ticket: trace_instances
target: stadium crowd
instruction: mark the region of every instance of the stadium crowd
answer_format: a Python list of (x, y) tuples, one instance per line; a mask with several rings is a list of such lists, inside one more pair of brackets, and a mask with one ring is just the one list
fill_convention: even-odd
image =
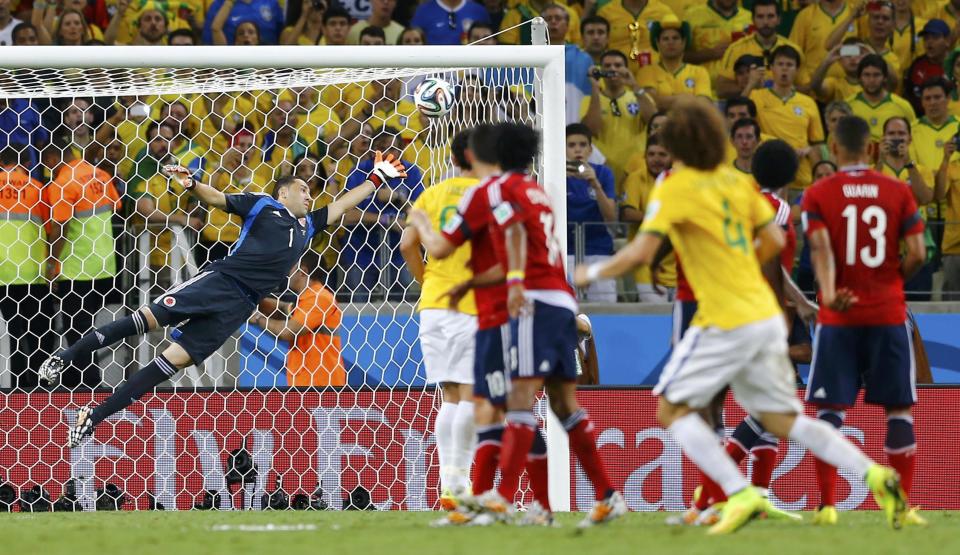
[[(566, 148), (568, 243), (572, 260), (601, 261), (638, 230), (654, 180), (672, 161), (655, 134), (672, 102), (686, 94), (711, 98), (725, 116), (729, 131), (728, 161), (735, 169), (750, 174), (754, 150), (767, 138), (784, 138), (802, 158), (800, 172), (787, 193), (799, 222), (799, 199), (812, 181), (837, 171), (828, 146), (832, 129), (842, 115), (854, 113), (870, 122), (877, 168), (909, 185), (928, 222), (926, 266), (907, 286), (912, 300), (960, 299), (960, 95), (958, 91), (960, 0), (819, 0), (589, 0), (554, 3), (544, 0), (453, 0), (337, 2), (330, 0), (61, 0), (0, 0), (0, 45), (392, 45), (531, 44), (530, 19), (543, 16), (551, 44), (564, 44), (566, 63)], [(239, 218), (216, 209), (204, 210), (158, 170), (174, 159), (223, 192), (266, 191), (277, 176), (296, 174), (307, 181), (320, 208), (344, 190), (359, 186), (373, 165), (368, 153), (375, 149), (399, 155), (408, 173), (346, 216), (342, 229), (315, 242), (322, 272), (309, 272), (310, 295), (325, 298), (319, 319), (337, 306), (331, 291), (344, 301), (417, 299), (397, 248), (406, 211), (424, 188), (441, 179), (451, 133), (438, 131), (413, 105), (411, 93), (418, 80), (391, 79), (274, 91), (134, 97), (0, 100), (0, 247), (11, 253), (0, 263), (1, 313), (16, 343), (11, 364), (29, 387), (29, 371), (45, 358), (55, 299), (64, 317), (60, 334), (70, 343), (92, 326), (94, 313), (121, 296), (123, 271), (138, 273), (133, 236), (150, 233), (154, 293), (170, 286), (170, 261), (178, 232), (196, 233), (197, 264), (225, 256), (242, 234)], [(498, 114), (522, 120), (531, 114), (530, 75), (503, 72), (467, 73), (458, 83), (454, 118), (468, 125)], [(669, 260), (656, 275), (642, 268), (628, 281), (594, 283), (580, 298), (603, 302), (669, 302), (676, 277)], [(797, 281), (805, 291), (815, 290), (808, 250), (798, 248)], [(64, 383), (99, 384), (99, 373), (91, 360), (88, 369)], [(343, 375), (342, 365), (333, 360), (330, 375)]]

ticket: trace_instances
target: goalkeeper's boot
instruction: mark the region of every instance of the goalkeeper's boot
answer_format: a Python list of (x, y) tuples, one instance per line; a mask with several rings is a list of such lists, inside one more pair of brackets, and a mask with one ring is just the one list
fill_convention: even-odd
[(723, 535), (735, 532), (760, 514), (766, 508), (767, 502), (756, 488), (749, 486), (729, 497), (723, 509), (720, 520), (706, 532), (710, 535)]
[(612, 521), (628, 512), (628, 508), (622, 494), (618, 491), (613, 491), (603, 499), (596, 502), (593, 508), (587, 515), (578, 525), (579, 528), (587, 528)]
[(829, 526), (836, 525), (838, 522), (838, 512), (835, 506), (827, 505), (819, 508), (814, 514), (812, 521), (814, 525)]
[(523, 512), (518, 513), (518, 517), (514, 523), (519, 526), (537, 526), (550, 527), (554, 525), (554, 520), (552, 512), (545, 509), (538, 501), (535, 500), (526, 506)]
[(873, 465), (866, 474), (866, 481), (877, 503), (883, 511), (888, 524), (894, 529), (901, 529), (908, 509), (907, 502), (907, 497), (901, 486), (900, 479), (897, 473), (891, 468), (878, 465)]
[(910, 507), (905, 515), (904, 524), (909, 526), (926, 527), (930, 524), (920, 513), (919, 507)]
[(92, 421), (92, 415), (93, 407), (89, 405), (79, 409), (77, 412), (76, 422), (74, 426), (69, 430), (68, 434), (67, 447), (72, 448), (76, 448), (85, 440), (93, 434), (94, 428)]
[(66, 366), (66, 362), (59, 356), (53, 355), (43, 362), (38, 370), (38, 374), (41, 380), (51, 385), (57, 383)]

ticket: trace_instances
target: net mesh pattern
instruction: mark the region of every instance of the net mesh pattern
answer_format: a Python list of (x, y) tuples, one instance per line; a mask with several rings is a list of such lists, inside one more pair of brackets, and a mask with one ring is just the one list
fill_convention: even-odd
[[(0, 322), (0, 377), (5, 415), (15, 422), (0, 442), (1, 477), (23, 493), (38, 485), (55, 497), (73, 487), (84, 509), (95, 509), (108, 482), (127, 494), (126, 508), (150, 508), (152, 498), (169, 508), (189, 509), (209, 494), (223, 508), (259, 508), (278, 480), (285, 491), (310, 496), (321, 487), (325, 504), (334, 509), (359, 485), (379, 508), (433, 509), (436, 505), (438, 464), (431, 424), (439, 401), (426, 386), (415, 307), (420, 292), (397, 251), (404, 217), (421, 191), (455, 175), (448, 144), (456, 132), (480, 123), (515, 121), (541, 128), (542, 82), (534, 68), (256, 70), (128, 68), (124, 69), (0, 70), (0, 98), (19, 114), (15, 128), (3, 129), (9, 140), (0, 187), (0, 246), (8, 254), (0, 265), (0, 285), (4, 292)], [(101, 401), (127, 377), (154, 358), (170, 340), (169, 330), (154, 331), (99, 350), (93, 359), (74, 361), (53, 394), (38, 382), (36, 370), (46, 358), (99, 326), (127, 315), (197, 275), (208, 261), (226, 255), (242, 231), (240, 218), (204, 205), (158, 171), (161, 164), (176, 163), (190, 168), (197, 178), (226, 193), (268, 193), (278, 177), (294, 174), (308, 182), (317, 210), (364, 180), (373, 149), (394, 151), (408, 167), (408, 178), (388, 184), (392, 193), (368, 202), (317, 237), (311, 246), (326, 300), (305, 308), (334, 333), (307, 375), (290, 375), (287, 360), (290, 343), (252, 324), (244, 325), (208, 360), (180, 372), (160, 389), (99, 426), (91, 442), (72, 450), (63, 446), (79, 406)], [(426, 76), (441, 77), (453, 85), (457, 101), (447, 115), (430, 119), (417, 111), (411, 93)], [(257, 477), (230, 483), (231, 453), (243, 448), (257, 465)], [(56, 264), (47, 265), (54, 224), (62, 232)], [(301, 290), (293, 281), (279, 299), (297, 303)], [(304, 380), (309, 386), (291, 389), (293, 380)], [(543, 173), (539, 159), (533, 173)]]

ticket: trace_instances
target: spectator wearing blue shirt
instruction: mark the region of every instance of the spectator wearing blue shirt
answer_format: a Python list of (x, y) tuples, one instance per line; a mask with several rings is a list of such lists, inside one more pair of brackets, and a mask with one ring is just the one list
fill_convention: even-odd
[(427, 43), (431, 45), (461, 45), (472, 24), (476, 22), (489, 23), (489, 15), (483, 6), (471, 0), (427, 0), (418, 6), (411, 21), (411, 26), (418, 27), (424, 30), (427, 38)]
[(589, 96), (591, 92), (591, 83), (588, 75), (594, 63), (590, 55), (575, 44), (564, 42), (568, 31), (570, 16), (566, 9), (557, 4), (550, 4), (540, 13), (546, 22), (549, 40), (551, 45), (564, 45), (565, 63), (565, 76), (566, 84), (565, 91), (566, 123), (580, 123), (580, 108), (582, 99)]
[[(276, 0), (241, 0), (235, 4), (234, 0), (214, 0), (206, 14), (202, 37), (204, 44), (216, 44), (212, 26), (221, 7), (227, 4), (229, 14), (223, 24), (222, 31), (228, 44), (250, 44), (247, 40), (239, 41), (236, 35), (241, 24), (249, 22), (253, 24), (254, 30), (257, 34), (258, 44), (266, 45), (277, 44), (284, 24), (284, 17), (283, 10)], [(249, 38), (244, 33), (243, 38)]]
[(41, 177), (35, 173), (39, 162), (39, 149), (49, 142), (49, 131), (41, 125), (40, 111), (34, 101), (27, 99), (0, 99), (0, 151), (13, 144), (20, 145), (25, 145), (25, 151), (20, 154), (22, 163), (34, 177)]
[[(389, 286), (388, 299), (393, 300), (402, 300), (412, 280), (399, 251), (399, 242), (403, 213), (423, 191), (422, 170), (406, 160), (401, 161), (407, 172), (407, 178), (391, 180), (374, 195), (359, 204), (356, 210), (344, 217), (344, 225), (350, 227), (340, 260), (345, 275), (344, 286), (351, 296), (351, 302), (367, 302), (379, 284)], [(400, 150), (397, 145), (399, 131), (386, 125), (372, 142), (372, 149), (400, 158)], [(372, 153), (370, 158), (363, 160), (347, 178), (345, 189), (349, 190), (361, 185), (373, 168)]]
[[(566, 126), (568, 252), (575, 253), (582, 252), (583, 256), (581, 263), (590, 264), (602, 262), (613, 255), (613, 235), (607, 224), (616, 222), (615, 182), (612, 170), (605, 165), (595, 164), (588, 161), (592, 153), (592, 134), (585, 124), (576, 123)], [(616, 280), (596, 280), (586, 291), (586, 301), (615, 303), (617, 299)], [(575, 255), (568, 255), (568, 268), (576, 267)], [(581, 243), (578, 249), (578, 238)]]

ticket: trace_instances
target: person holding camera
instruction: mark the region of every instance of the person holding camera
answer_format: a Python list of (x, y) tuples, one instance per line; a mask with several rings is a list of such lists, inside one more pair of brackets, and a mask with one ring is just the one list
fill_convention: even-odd
[(945, 204), (945, 224), (941, 241), (941, 261), (944, 280), (942, 301), (960, 301), (960, 224), (954, 222), (960, 222), (960, 157), (953, 156), (960, 148), (960, 137), (954, 135), (954, 138), (944, 143), (942, 160), (937, 171), (934, 197), (937, 202)]
[(887, 85), (889, 78), (889, 67), (884, 58), (876, 54), (867, 54), (858, 64), (857, 72), (862, 91), (847, 100), (856, 116), (860, 117), (867, 121), (871, 129), (871, 140), (878, 143), (883, 137), (882, 128), (885, 122), (895, 116), (900, 116), (911, 122), (916, 121), (916, 116), (911, 104), (898, 95), (890, 91)]
[[(911, 154), (913, 150), (912, 145), (911, 124), (905, 117), (895, 116), (884, 121), (882, 139), (879, 144), (879, 153), (876, 165), (877, 171), (900, 180), (910, 187), (918, 206), (922, 206), (932, 201), (934, 197), (934, 192), (931, 186), (934, 182), (934, 172), (926, 166), (914, 162)], [(930, 301), (934, 265), (928, 261), (921, 268), (904, 286), (909, 301)], [(929, 227), (925, 231), (925, 239), (928, 245), (932, 246), (933, 242)], [(926, 221), (926, 215), (922, 209), (921, 214)]]
[[(888, 66), (887, 86), (889, 90), (899, 90), (899, 79), (901, 74), (900, 57), (892, 50), (893, 40), (895, 30), (893, 25), (895, 12), (894, 5), (888, 0), (869, 0), (858, 5), (850, 12), (844, 23), (834, 29), (826, 41), (826, 48), (828, 52), (844, 42), (845, 38), (850, 36), (849, 29), (855, 29), (854, 37), (863, 37), (864, 43), (871, 51), (884, 59)], [(840, 72), (836, 71), (834, 76), (841, 77)]]
[[(583, 262), (589, 264), (605, 260), (613, 254), (613, 240), (611, 229), (606, 225), (617, 221), (614, 178), (612, 171), (604, 165), (590, 163), (588, 159), (592, 152), (592, 135), (588, 126), (576, 122), (567, 126), (566, 131), (567, 218), (568, 224), (568, 252), (578, 253), (577, 243), (578, 237), (582, 239)], [(616, 303), (616, 279), (594, 281), (585, 291), (585, 301)], [(576, 264), (575, 256), (568, 254), (568, 268), (573, 268)]]
[(580, 109), (581, 122), (589, 128), (596, 147), (606, 156), (607, 164), (612, 171), (616, 182), (620, 183), (625, 175), (627, 163), (633, 154), (637, 144), (642, 144), (644, 124), (657, 109), (653, 99), (642, 90), (629, 68), (627, 56), (619, 51), (610, 49), (601, 58), (601, 67), (592, 69), (590, 73), (591, 85), (591, 94), (581, 102)]
[[(842, 101), (862, 91), (857, 72), (859, 63), (869, 51), (868, 47), (863, 44), (859, 38), (849, 37), (829, 51), (827, 56), (814, 72), (810, 86), (811, 90), (816, 96), (818, 100), (825, 102)], [(838, 63), (843, 73), (843, 77), (835, 75), (833, 68)]]

